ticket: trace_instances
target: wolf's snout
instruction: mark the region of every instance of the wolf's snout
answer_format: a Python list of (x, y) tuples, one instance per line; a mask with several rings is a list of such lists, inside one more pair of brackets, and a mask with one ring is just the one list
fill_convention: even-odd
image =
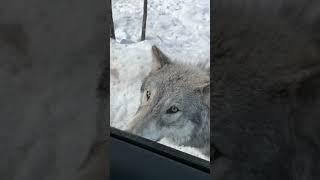
[(141, 135), (139, 134), (140, 130), (141, 123), (139, 119), (135, 117), (136, 118), (131, 119), (133, 120), (128, 124), (126, 131), (133, 134), (137, 135)]
[(127, 127), (126, 131), (133, 134), (142, 136), (142, 132), (143, 128), (145, 125), (146, 120), (146, 115), (145, 115), (147, 111), (141, 111), (141, 106), (140, 106), (130, 122), (129, 123)]
[(130, 122), (126, 130), (128, 132), (134, 134), (136, 134), (136, 129), (135, 131), (136, 127), (135, 129), (135, 123), (131, 122)]
[(151, 125), (144, 120), (146, 119), (135, 118), (137, 119), (134, 119), (130, 122), (126, 131), (132, 134), (143, 137), (150, 140), (154, 141), (158, 142), (157, 141), (161, 140), (162, 136), (161, 136), (160, 132), (156, 131), (156, 130), (153, 126), (149, 126)]

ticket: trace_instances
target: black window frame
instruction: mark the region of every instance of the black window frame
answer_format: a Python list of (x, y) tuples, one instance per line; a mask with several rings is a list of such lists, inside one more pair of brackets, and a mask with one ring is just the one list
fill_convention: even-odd
[(210, 162), (200, 158), (173, 148), (159, 143), (145, 138), (140, 136), (135, 135), (110, 126), (110, 137), (111, 137), (124, 142), (152, 152), (164, 157), (168, 158), (176, 162), (181, 163), (188, 166), (206, 173), (210, 174)]

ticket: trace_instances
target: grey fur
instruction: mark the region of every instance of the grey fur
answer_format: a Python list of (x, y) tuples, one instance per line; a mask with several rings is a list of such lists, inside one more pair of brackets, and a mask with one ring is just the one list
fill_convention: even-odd
[[(203, 69), (188, 65), (173, 63), (158, 47), (152, 46), (153, 58), (153, 69), (143, 81), (141, 88), (142, 97), (140, 105), (134, 119), (129, 123), (128, 131), (146, 138), (157, 141), (165, 137), (177, 145), (189, 146), (198, 148), (207, 156), (209, 156), (210, 132), (210, 126), (209, 119), (210, 115), (209, 108), (210, 79), (208, 71), (204, 71)], [(175, 106), (180, 110), (175, 113), (167, 113), (172, 106)]]

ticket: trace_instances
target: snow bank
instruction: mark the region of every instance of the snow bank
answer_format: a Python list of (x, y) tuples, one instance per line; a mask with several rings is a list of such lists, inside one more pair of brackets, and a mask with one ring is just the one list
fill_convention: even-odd
[[(189, 0), (149, 0), (147, 25), (146, 34), (146, 41), (139, 42), (141, 32), (143, 0), (112, 0), (113, 14), (115, 28), (116, 40), (110, 40), (110, 54), (111, 58), (110, 81), (110, 110), (111, 126), (122, 130), (125, 129), (128, 123), (137, 109), (139, 104), (140, 94), (139, 90), (143, 79), (151, 69), (151, 46), (155, 44), (175, 61), (193, 64), (203, 63), (208, 68), (210, 65), (210, 16), (209, 12), (210, 0), (203, 0), (196, 2)], [(206, 159), (203, 155), (194, 148), (186, 147), (178, 147), (168, 143), (167, 141), (159, 141), (169, 146), (196, 156), (202, 158)]]

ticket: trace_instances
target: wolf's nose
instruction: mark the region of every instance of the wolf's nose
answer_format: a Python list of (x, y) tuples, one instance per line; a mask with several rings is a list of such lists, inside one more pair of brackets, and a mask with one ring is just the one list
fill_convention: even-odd
[(125, 131), (128, 132), (132, 133), (133, 129), (133, 126), (129, 124), (127, 128), (126, 127)]
[(129, 123), (126, 129), (124, 130), (127, 132), (134, 134), (136, 134), (136, 128), (134, 123)]

